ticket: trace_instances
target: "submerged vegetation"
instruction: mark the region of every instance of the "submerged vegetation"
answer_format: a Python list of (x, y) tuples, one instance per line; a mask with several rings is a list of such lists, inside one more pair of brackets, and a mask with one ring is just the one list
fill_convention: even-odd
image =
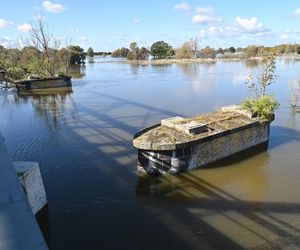
[(111, 56), (114, 57), (120, 57), (127, 58), (128, 52), (129, 54), (129, 49), (124, 47), (123, 47), (121, 48), (120, 48), (112, 52)]
[(155, 59), (159, 59), (170, 58), (175, 55), (175, 52), (171, 45), (163, 41), (158, 41), (154, 43), (153, 43), (150, 49), (150, 52), (153, 58)]
[(94, 53), (95, 55), (93, 48), (89, 47), (86, 54), (88, 55), (86, 56), (93, 57), (94, 57)]
[(1, 69), (0, 81), (11, 82), (31, 76), (42, 78), (47, 77), (53, 77), (67, 74), (68, 67), (72, 64), (79, 64), (84, 63), (85, 57), (83, 49), (78, 46), (71, 45), (63, 47), (60, 41), (54, 38), (54, 35), (49, 30), (44, 18), (39, 18), (35, 24), (33, 24), (28, 37), (24, 43), (27, 45), (20, 49), (14, 48), (5, 48), (0, 45), (0, 71)]
[(276, 53), (275, 49), (267, 49), (262, 52), (262, 62), (261, 71), (254, 76), (250, 74), (246, 82), (249, 92), (249, 96), (246, 100), (242, 102), (242, 107), (251, 111), (252, 115), (255, 116), (261, 117), (265, 119), (272, 120), (274, 117), (274, 111), (279, 107), (279, 103), (278, 103), (275, 98), (272, 94), (266, 95), (266, 87), (274, 83), (277, 78), (276, 71), (276, 57), (277, 53)]
[(149, 53), (149, 51), (144, 47), (139, 48), (136, 42), (134, 42), (130, 44), (130, 49), (127, 54), (127, 59), (130, 60), (144, 60), (148, 59)]

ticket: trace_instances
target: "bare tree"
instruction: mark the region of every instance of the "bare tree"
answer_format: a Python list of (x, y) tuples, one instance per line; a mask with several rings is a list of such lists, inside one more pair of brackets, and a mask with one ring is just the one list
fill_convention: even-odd
[(193, 56), (193, 48), (191, 42), (185, 42), (181, 47), (176, 50), (176, 58), (179, 59), (191, 59)]
[[(276, 49), (264, 49), (262, 52), (262, 60), (261, 65), (262, 67), (260, 71), (255, 76), (251, 75), (249, 75), (248, 80), (247, 78), (246, 82), (248, 89), (250, 95), (258, 97), (265, 96), (266, 94), (266, 88), (273, 83), (274, 83), (277, 78), (276, 71), (276, 58), (277, 54), (275, 50)], [(256, 77), (256, 82), (255, 80)]]
[(36, 23), (32, 24), (32, 28), (30, 31), (30, 35), (29, 39), (27, 43), (32, 47), (36, 49), (34, 55), (31, 54), (33, 60), (34, 68), (35, 72), (40, 76), (49, 77), (53, 77), (57, 74), (62, 73), (66, 73), (66, 69), (68, 64), (68, 50), (62, 50), (61, 45), (61, 41), (55, 38), (52, 32), (50, 32), (49, 27), (46, 23), (45, 18), (42, 17), (37, 19)]

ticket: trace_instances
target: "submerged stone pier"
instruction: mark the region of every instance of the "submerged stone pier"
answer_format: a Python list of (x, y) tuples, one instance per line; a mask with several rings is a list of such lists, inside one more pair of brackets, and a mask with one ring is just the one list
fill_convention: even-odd
[(270, 126), (271, 121), (253, 116), (247, 111), (238, 106), (233, 105), (225, 107), (218, 111), (188, 118), (178, 117), (174, 117), (162, 120), (161, 123), (142, 130), (135, 135), (133, 141), (134, 147), (138, 149), (138, 170), (150, 173), (178, 173), (184, 171), (189, 171), (227, 157), (245, 150), (268, 142)]

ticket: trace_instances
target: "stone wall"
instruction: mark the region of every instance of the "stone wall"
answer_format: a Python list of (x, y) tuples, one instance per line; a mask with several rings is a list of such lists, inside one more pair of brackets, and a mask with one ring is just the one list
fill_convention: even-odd
[(187, 146), (187, 147), (171, 151), (170, 150), (164, 151), (157, 151), (139, 150), (139, 156), (138, 171), (145, 171), (149, 173), (158, 173), (156, 172), (165, 173), (167, 172), (172, 173), (176, 173), (184, 171), (189, 171), (227, 157), (239, 152), (243, 151), (249, 148), (257, 146), (268, 141), (269, 138), (270, 122), (264, 122), (262, 123), (257, 123), (242, 129), (229, 130), (219, 134), (216, 137), (210, 138), (206, 141), (199, 141)]
[(192, 152), (190, 161), (187, 169), (191, 170), (226, 157), (232, 155), (236, 153), (268, 141), (270, 124), (268, 123), (264, 123), (244, 130), (242, 130), (223, 136), (219, 137), (211, 141), (199, 144), (192, 147)]

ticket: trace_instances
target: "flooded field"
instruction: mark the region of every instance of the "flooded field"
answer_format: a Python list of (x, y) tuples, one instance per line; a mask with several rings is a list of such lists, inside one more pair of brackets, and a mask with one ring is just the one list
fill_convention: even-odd
[(137, 153), (132, 144), (132, 137), (138, 130), (172, 116), (188, 116), (213, 111), (225, 105), (238, 104), (247, 96), (247, 89), (244, 83), (250, 72), (256, 72), (259, 65), (256, 61), (226, 61), (196, 64), (153, 66), (131, 65), (114, 61), (109, 58), (95, 58), (95, 62), (74, 70), (72, 91), (42, 96), (20, 96), (13, 90), (0, 91), (0, 129), (5, 139), (11, 157), (15, 160), (39, 161), (48, 199), (48, 214), (43, 225), (50, 249), (261, 249), (296, 249), (300, 243), (300, 113), (293, 112), (289, 106), (290, 91), (289, 83), (299, 77), (300, 61), (279, 59), (277, 63), (278, 80), (269, 88), (281, 104), (271, 128), (268, 150), (260, 152), (249, 152), (233, 159), (216, 163), (209, 167), (178, 175), (151, 176), (139, 174), (136, 170)]

